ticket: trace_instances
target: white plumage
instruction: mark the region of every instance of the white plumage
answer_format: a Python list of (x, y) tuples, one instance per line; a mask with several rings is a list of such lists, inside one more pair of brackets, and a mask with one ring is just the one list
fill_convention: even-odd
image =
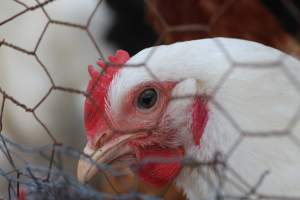
[[(149, 48), (140, 52), (129, 60), (126, 65), (135, 65), (144, 63), (144, 67), (127, 67), (122, 69), (111, 85), (108, 99), (112, 109), (113, 113), (117, 115), (121, 101), (130, 90), (137, 85), (150, 80), (169, 81), (179, 81), (172, 93), (174, 100), (169, 103), (166, 113), (172, 117), (172, 124), (178, 131), (178, 142), (184, 145), (186, 156), (201, 161), (213, 160), (216, 152), (221, 152), (226, 160), (227, 165), (240, 175), (240, 178), (227, 168), (221, 170), (223, 178), (218, 178), (211, 167), (184, 168), (176, 180), (177, 185), (183, 189), (189, 199), (214, 199), (217, 193), (226, 196), (244, 196), (249, 194), (252, 185), (253, 187), (265, 173), (261, 184), (257, 189), (257, 194), (269, 195), (274, 198), (278, 196), (286, 196), (293, 197), (300, 196), (300, 153), (299, 134), (300, 126), (299, 117), (295, 117), (300, 105), (300, 86), (299, 82), (300, 64), (298, 60), (275, 49), (253, 42), (243, 40), (223, 38), (215, 38), (185, 42)], [(177, 96), (204, 95), (212, 97), (209, 102), (209, 118), (199, 147), (193, 143), (191, 131), (191, 114), (189, 110), (194, 98), (176, 99)], [(269, 134), (272, 136), (262, 137)]]

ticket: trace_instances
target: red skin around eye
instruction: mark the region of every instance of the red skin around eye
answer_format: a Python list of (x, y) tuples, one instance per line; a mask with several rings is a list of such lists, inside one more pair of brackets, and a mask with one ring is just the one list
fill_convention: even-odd
[[(154, 128), (157, 124), (160, 118), (161, 118), (170, 99), (172, 89), (177, 84), (174, 82), (165, 82), (161, 83), (153, 82), (148, 82), (138, 86), (131, 91), (125, 99), (126, 99), (122, 104), (121, 109), (121, 113), (118, 113), (118, 116), (114, 117), (115, 123), (118, 127), (115, 128), (128, 131), (134, 131), (142, 129), (144, 130)], [(157, 102), (153, 108), (147, 109), (141, 109), (137, 107), (136, 102), (139, 94), (147, 88), (155, 88), (158, 94), (158, 98)]]

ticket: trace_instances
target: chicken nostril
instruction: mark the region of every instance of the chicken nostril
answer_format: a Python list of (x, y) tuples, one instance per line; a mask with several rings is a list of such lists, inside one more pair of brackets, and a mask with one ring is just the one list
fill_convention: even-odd
[(106, 135), (108, 134), (105, 133), (101, 135), (97, 140), (95, 144), (96, 148), (101, 148), (103, 146), (105, 138), (108, 137)]
[(102, 147), (106, 142), (112, 138), (112, 134), (110, 134), (106, 132), (102, 134), (101, 135), (97, 140), (95, 144), (95, 146), (97, 149)]

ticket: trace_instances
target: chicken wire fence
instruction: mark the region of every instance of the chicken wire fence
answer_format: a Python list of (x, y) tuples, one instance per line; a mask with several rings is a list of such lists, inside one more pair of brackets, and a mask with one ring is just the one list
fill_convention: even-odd
[[(119, 67), (114, 64), (108, 62), (101, 46), (97, 41), (91, 30), (92, 21), (104, 2), (100, 0), (96, 2), (90, 12), (86, 22), (81, 24), (53, 18), (46, 8), (50, 5), (61, 0), (54, 0), (36, 1), (30, 4), (25, 1), (17, 0), (11, 0), (14, 4), (18, 4), (21, 9), (14, 14), (0, 21), (0, 27), (7, 25), (30, 12), (42, 12), (47, 21), (37, 37), (34, 47), (30, 49), (24, 48), (13, 41), (6, 39), (6, 34), (0, 36), (0, 49), (5, 48), (32, 58), (42, 70), (51, 85), (35, 105), (30, 106), (25, 103), (0, 85), (0, 93), (2, 97), (0, 116), (0, 138), (2, 158), (9, 166), (0, 166), (0, 174), (4, 183), (0, 197), (7, 199), (162, 199), (170, 187), (165, 188), (159, 195), (152, 195), (138, 191), (138, 181), (134, 175), (134, 182), (125, 193), (121, 193), (115, 188), (114, 184), (110, 179), (111, 175), (117, 177), (124, 176), (123, 172), (112, 168), (108, 165), (100, 165), (91, 160), (88, 156), (82, 153), (82, 148), (76, 148), (61, 141), (49, 126), (47, 122), (40, 117), (37, 110), (54, 94), (61, 92), (65, 95), (73, 94), (79, 96), (83, 99), (87, 98), (94, 102), (90, 95), (93, 88), (90, 92), (74, 87), (68, 87), (57, 84), (53, 75), (49, 70), (49, 66), (41, 58), (39, 50), (47, 32), (54, 25), (66, 32), (80, 31), (87, 36), (86, 42), (91, 43), (98, 58), (105, 61), (109, 67)], [(277, 61), (270, 63), (237, 63), (219, 40), (215, 39), (216, 45), (221, 49), (231, 66), (223, 75), (208, 100), (216, 107), (239, 133), (237, 139), (226, 152), (218, 152), (213, 160), (200, 162), (186, 158), (181, 161), (183, 165), (202, 170), (209, 168), (218, 174), (220, 192), (224, 183), (232, 184), (242, 195), (224, 195), (220, 193), (216, 195), (216, 199), (300, 199), (300, 197), (290, 196), (267, 195), (259, 193), (259, 188), (272, 171), (261, 171), (259, 177), (254, 184), (249, 183), (246, 177), (241, 176), (227, 161), (245, 139), (254, 137), (261, 138), (286, 138), (300, 150), (300, 140), (293, 131), (300, 118), (300, 107), (298, 107), (285, 129), (281, 131), (251, 132), (244, 131), (239, 124), (221, 104), (214, 100), (214, 96), (229, 76), (238, 68), (261, 70), (274, 68), (280, 71), (292, 84), (296, 92), (300, 94), (300, 85), (298, 75), (293, 73), (286, 67), (282, 67), (285, 60), (284, 56), (279, 57)], [(46, 134), (48, 139), (45, 145), (37, 146), (26, 145), (10, 136), (8, 132), (3, 131), (5, 126), (4, 117), (8, 114), (5, 109), (8, 104), (18, 107), (24, 112), (29, 113), (34, 121), (44, 130), (37, 134)], [(83, 157), (97, 167), (104, 176), (112, 192), (98, 191), (87, 184), (82, 184), (78, 182), (74, 173), (70, 173), (64, 166), (66, 157), (76, 160)], [(219, 12), (214, 15), (208, 24), (187, 24), (176, 26), (169, 26), (152, 1), (145, 1), (145, 6), (153, 13), (163, 30), (158, 40), (153, 46), (162, 44), (168, 33), (192, 31), (210, 32), (211, 28), (238, 0), (225, 1)], [(293, 15), (298, 19), (300, 13), (291, 1), (282, 1)], [(147, 66), (147, 63), (155, 52), (155, 47), (145, 61), (139, 65), (122, 67), (143, 67), (155, 78), (156, 77)], [(202, 175), (208, 184), (213, 184), (208, 176)], [(225, 175), (225, 171), (235, 178), (233, 179)], [(42, 160), (41, 164), (37, 164), (36, 157)], [(172, 99), (187, 98), (193, 97), (177, 97)], [(5, 69), (11, 66), (0, 66)], [(105, 73), (106, 67), (101, 73)], [(72, 3), (68, 2), (71, 8)], [(29, 31), (25, 29), (23, 32)]]

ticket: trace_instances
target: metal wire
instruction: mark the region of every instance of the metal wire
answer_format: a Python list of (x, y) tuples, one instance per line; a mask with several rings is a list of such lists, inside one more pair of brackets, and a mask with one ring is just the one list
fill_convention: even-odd
[[(19, 5), (24, 9), (16, 14), (0, 22), (0, 26), (10, 23), (16, 18), (20, 18), (26, 13), (37, 10), (41, 10), (46, 17), (47, 21), (33, 49), (26, 49), (17, 45), (12, 42), (7, 42), (5, 38), (0, 38), (0, 48), (5, 47), (10, 48), (35, 59), (49, 80), (51, 86), (42, 98), (32, 107), (22, 103), (22, 99), (17, 99), (0, 86), (0, 93), (2, 100), (0, 112), (0, 145), (1, 151), (11, 166), (11, 171), (6, 171), (0, 168), (0, 176), (4, 177), (8, 183), (7, 193), (4, 198), (12, 199), (21, 198), (22, 190), (26, 190), (27, 199), (147, 199), (161, 199), (168, 192), (168, 188), (159, 196), (149, 195), (137, 192), (135, 185), (133, 190), (125, 194), (120, 194), (106, 175), (108, 173), (114, 176), (121, 176), (125, 174), (114, 169), (107, 165), (99, 165), (86, 155), (79, 150), (66, 145), (57, 139), (52, 131), (40, 117), (36, 111), (49, 97), (49, 96), (57, 91), (79, 95), (94, 101), (90, 95), (93, 89), (88, 93), (79, 89), (61, 86), (56, 84), (54, 80), (53, 75), (49, 72), (47, 64), (42, 61), (37, 53), (47, 31), (50, 25), (56, 24), (66, 28), (74, 28), (84, 32), (88, 37), (90, 42), (95, 48), (100, 58), (108, 63), (99, 45), (90, 30), (91, 22), (96, 12), (104, 1), (99, 0), (89, 16), (85, 24), (78, 24), (53, 19), (44, 7), (58, 0), (47, 0), (42, 3), (36, 0), (36, 5), (30, 6), (20, 0), (13, 0)], [(216, 199), (276, 199), (293, 200), (300, 199), (300, 197), (278, 196), (272, 196), (259, 193), (259, 188), (271, 172), (269, 171), (263, 171), (254, 185), (251, 185), (245, 177), (243, 177), (227, 162), (241, 144), (246, 138), (259, 137), (284, 137), (290, 139), (291, 142), (300, 148), (300, 141), (292, 133), (292, 128), (296, 125), (300, 118), (300, 106), (288, 125), (283, 131), (250, 132), (244, 131), (239, 124), (230, 114), (214, 97), (222, 85), (233, 72), (238, 68), (251, 68), (258, 70), (269, 68), (279, 68), (284, 76), (289, 79), (294, 86), (296, 91), (300, 94), (300, 85), (295, 74), (284, 68), (280, 67), (285, 58), (281, 57), (277, 62), (267, 63), (239, 63), (235, 62), (226, 49), (218, 40), (215, 40), (216, 45), (221, 49), (227, 59), (231, 64), (230, 68), (223, 74), (209, 99), (209, 100), (225, 117), (239, 134), (239, 136), (227, 152), (220, 152), (223, 156), (216, 155), (213, 160), (202, 162), (186, 158), (181, 162), (185, 166), (199, 169), (202, 173), (203, 177), (211, 187), (221, 188), (225, 181), (233, 186), (244, 195), (239, 196), (235, 195), (223, 195), (219, 192)], [(19, 144), (5, 136), (3, 132), (3, 119), (5, 114), (4, 109), (9, 102), (31, 114), (38, 124), (44, 129), (52, 144), (37, 148), (32, 147)], [(78, 183), (74, 175), (67, 172), (62, 168), (62, 160), (58, 158), (63, 155), (72, 157), (76, 159), (82, 157), (96, 166), (105, 176), (115, 194), (98, 191), (86, 185)], [(213, 16), (208, 24), (188, 24), (177, 26), (170, 26), (156, 8), (152, 1), (145, 1), (145, 5), (157, 18), (164, 30), (155, 45), (161, 44), (167, 34), (175, 32), (196, 31), (209, 32), (211, 28), (238, 0), (228, 0), (223, 6), (219, 13)], [(20, 156), (20, 152), (30, 155), (31, 157), (40, 156), (49, 163), (44, 166), (35, 166)], [(153, 49), (144, 62), (133, 66), (123, 66), (126, 67), (143, 67), (156, 79), (155, 73), (146, 65), (155, 52), (156, 48)], [(206, 169), (213, 170), (218, 176), (218, 187), (211, 182), (210, 178), (205, 175)], [(300, 16), (300, 12), (294, 6), (290, 1), (282, 1), (295, 17)], [(16, 162), (23, 162), (22, 168), (17, 166)], [(157, 160), (161, 162), (161, 158), (153, 158), (151, 161)], [(190, 97), (177, 97), (171, 100), (177, 99)], [(171, 162), (175, 160), (165, 160), (162, 162)], [(230, 177), (224, 174), (225, 171), (230, 174)], [(106, 66), (114, 67), (113, 63)], [(100, 78), (94, 83), (96, 85)], [(101, 73), (105, 73), (105, 68)], [(142, 165), (148, 161), (143, 161)]]

